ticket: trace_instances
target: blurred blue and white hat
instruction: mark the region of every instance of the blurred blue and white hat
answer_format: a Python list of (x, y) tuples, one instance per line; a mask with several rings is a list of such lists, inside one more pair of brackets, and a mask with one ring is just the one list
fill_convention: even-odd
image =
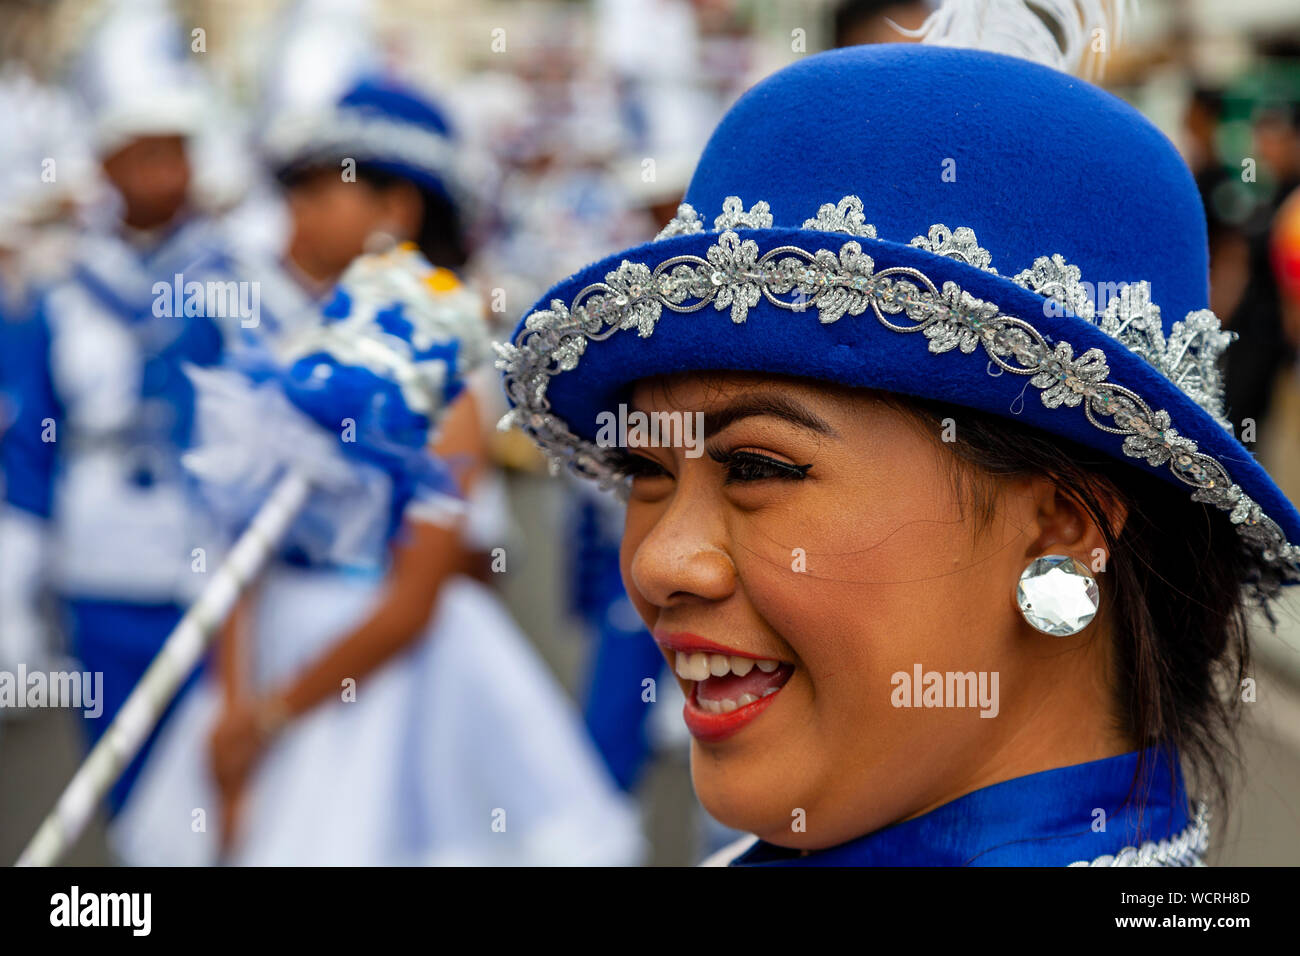
[(201, 72), (190, 59), (182, 28), (166, 0), (121, 0), (106, 7), (81, 46), (74, 67), (74, 85), (88, 113), (94, 150), (104, 157), (138, 136), (179, 134), (188, 137), (198, 132), (203, 121), (206, 97)]
[(329, 108), (277, 118), (270, 123), (263, 145), (270, 164), (280, 175), (297, 168), (337, 164), (346, 159), (400, 176), (460, 207), (464, 198), (454, 131), (442, 109), (429, 98), (402, 83), (387, 78), (369, 77), (358, 80)]

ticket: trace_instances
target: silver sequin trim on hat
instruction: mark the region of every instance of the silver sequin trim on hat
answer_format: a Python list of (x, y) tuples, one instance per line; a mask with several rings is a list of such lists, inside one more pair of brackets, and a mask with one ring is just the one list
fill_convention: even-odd
[[(610, 451), (577, 437), (551, 409), (546, 390), (552, 377), (576, 367), (589, 341), (600, 341), (623, 329), (650, 337), (665, 309), (677, 313), (697, 312), (710, 304), (741, 324), (760, 299), (795, 313), (814, 311), (823, 325), (869, 312), (891, 332), (923, 334), (931, 353), (983, 351), (992, 367), (1028, 378), (1046, 408), (1079, 407), (1093, 427), (1123, 437), (1122, 453), (1155, 467), (1164, 466), (1192, 489), (1192, 498), (1223, 510), (1240, 533), (1284, 579), (1300, 580), (1300, 548), (1288, 543), (1281, 528), (1231, 479), (1222, 465), (1174, 428), (1168, 411), (1152, 408), (1135, 392), (1112, 380), (1105, 353), (1094, 347), (1077, 356), (1070, 342), (1048, 339), (1026, 320), (1003, 314), (996, 304), (976, 298), (950, 280), (939, 286), (917, 268), (897, 266), (878, 270), (857, 240), (812, 252), (788, 244), (761, 253), (757, 239), (742, 238), (736, 229), (769, 229), (773, 220), (764, 202), (746, 212), (738, 198), (730, 196), (714, 226), (722, 232), (704, 255), (673, 255), (654, 266), (628, 261), (578, 292), (570, 303), (552, 299), (550, 308), (530, 313), (514, 342), (496, 344), (506, 392), (516, 406), (501, 419), (500, 428), (519, 425), (542, 447), (556, 471), (563, 465), (608, 487), (624, 487)], [(1151, 364), (1224, 426), (1218, 358), (1231, 339), (1208, 309), (1191, 313), (1165, 335), (1146, 283), (1127, 284), (1097, 316), (1078, 269), (1058, 256), (1041, 258), (1010, 281), (1046, 298), (1052, 307), (1084, 318)], [(910, 244), (993, 273), (991, 258), (969, 229), (937, 225)], [(873, 237), (858, 197), (845, 197), (838, 205), (825, 205), (803, 228)], [(659, 238), (704, 232), (699, 215), (685, 203)]]

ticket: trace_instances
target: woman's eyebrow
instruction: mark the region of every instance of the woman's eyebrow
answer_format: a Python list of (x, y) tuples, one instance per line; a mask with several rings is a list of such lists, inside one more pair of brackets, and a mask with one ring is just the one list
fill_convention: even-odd
[(703, 431), (705, 435), (712, 435), (747, 417), (766, 416), (775, 417), (819, 434), (839, 438), (838, 433), (829, 423), (798, 402), (780, 393), (767, 392), (748, 394), (726, 405), (706, 411), (703, 418)]

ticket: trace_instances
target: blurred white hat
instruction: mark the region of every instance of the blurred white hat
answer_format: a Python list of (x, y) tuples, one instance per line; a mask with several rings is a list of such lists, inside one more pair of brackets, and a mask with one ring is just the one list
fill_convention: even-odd
[(188, 46), (180, 24), (166, 0), (115, 0), (106, 4), (81, 47), (75, 66), (74, 82), (90, 118), (92, 141), (96, 152), (103, 157), (136, 137), (168, 134), (193, 135), (201, 128), (206, 100), (201, 72), (189, 59)]
[(362, 76), (381, 72), (381, 58), (379, 54), (371, 0), (296, 0), (279, 14), (265, 59), (266, 69), (261, 81), (261, 105), (264, 121), (288, 115), (301, 115), (330, 108)]
[(75, 100), (59, 88), (43, 85), (21, 68), (12, 64), (0, 73), (0, 115), (6, 118), (0, 126), (0, 247), (9, 248), (26, 241), (28, 228), (62, 216), (68, 208), (86, 202), (92, 197), (96, 181), (93, 159), (84, 137), (85, 125), (77, 111)]

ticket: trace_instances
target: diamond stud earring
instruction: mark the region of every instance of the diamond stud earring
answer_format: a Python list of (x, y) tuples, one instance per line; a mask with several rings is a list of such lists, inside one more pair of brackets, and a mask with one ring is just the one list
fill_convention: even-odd
[(1095, 616), (1099, 605), (1099, 589), (1087, 566), (1070, 556), (1046, 555), (1032, 561), (1020, 576), (1016, 590), (1016, 604), (1027, 622), (1039, 632), (1060, 637), (1071, 636), (1083, 630)]

